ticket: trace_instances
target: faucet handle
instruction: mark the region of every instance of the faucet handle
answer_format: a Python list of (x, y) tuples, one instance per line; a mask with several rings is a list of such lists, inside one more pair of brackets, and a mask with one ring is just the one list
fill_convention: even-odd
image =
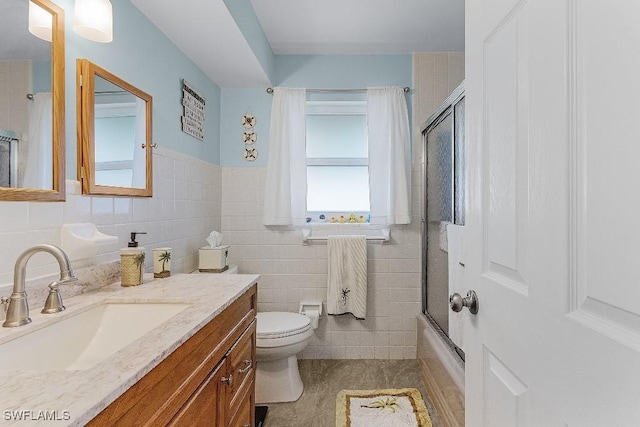
[(49, 293), (43, 308), (41, 312), (43, 314), (51, 314), (60, 312), (65, 310), (62, 299), (61, 295), (58, 289), (59, 282), (53, 281), (49, 286)]
[(8, 307), (8, 306), (10, 299), (7, 297), (0, 297), (0, 303), (3, 307), (4, 314), (5, 312), (6, 314)]

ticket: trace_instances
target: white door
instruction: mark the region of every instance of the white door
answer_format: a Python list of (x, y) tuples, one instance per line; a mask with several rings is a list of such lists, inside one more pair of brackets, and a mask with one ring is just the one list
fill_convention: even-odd
[[(463, 296), (467, 293), (465, 275), (464, 240), (464, 226), (451, 224), (447, 225), (448, 263), (448, 271), (449, 295), (456, 293)], [(465, 330), (470, 329), (468, 312), (456, 312), (449, 309), (449, 337), (454, 344), (464, 351), (467, 351), (465, 343)]]
[(466, 85), (467, 209), (465, 236), (466, 286), (477, 291), (480, 312), (474, 316), (464, 309), (471, 326), (465, 333), (466, 365), (466, 426), (640, 426), (640, 150), (640, 0), (466, 0)]

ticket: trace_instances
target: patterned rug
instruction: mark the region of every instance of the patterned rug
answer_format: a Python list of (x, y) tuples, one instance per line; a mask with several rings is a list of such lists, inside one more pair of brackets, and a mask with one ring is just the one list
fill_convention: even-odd
[(364, 390), (343, 390), (338, 393), (336, 400), (336, 427), (402, 427), (406, 426), (421, 427), (432, 427), (431, 420), (419, 390), (414, 388), (405, 388), (403, 389)]

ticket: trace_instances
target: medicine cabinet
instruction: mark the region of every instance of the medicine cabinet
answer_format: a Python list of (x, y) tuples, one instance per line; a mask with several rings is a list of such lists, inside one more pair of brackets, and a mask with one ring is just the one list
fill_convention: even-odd
[(76, 64), (77, 87), (78, 151), (78, 177), (82, 184), (82, 194), (139, 197), (152, 197), (152, 97), (148, 94), (97, 65), (85, 59), (77, 59)]

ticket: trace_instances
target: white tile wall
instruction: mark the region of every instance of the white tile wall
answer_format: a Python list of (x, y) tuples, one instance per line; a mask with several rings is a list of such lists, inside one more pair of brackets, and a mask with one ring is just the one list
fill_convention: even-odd
[[(262, 223), (263, 185), (267, 168), (222, 168), (222, 229), (226, 243), (231, 245), (230, 256), (231, 262), (239, 265), (240, 272), (261, 274), (258, 296), (258, 310), (263, 311), (290, 311), (297, 312), (301, 301), (326, 301), (327, 259), (325, 243), (303, 244), (301, 231), (286, 227), (267, 228)], [(415, 317), (420, 311), (420, 243), (419, 212), (415, 212), (411, 225), (393, 228), (391, 232), (392, 239), (389, 244), (368, 243), (368, 309), (366, 321), (355, 320), (351, 315), (335, 317), (323, 316), (313, 339), (302, 355), (303, 358), (360, 358), (399, 359), (416, 357), (416, 330)]]
[[(174, 273), (190, 272), (197, 269), (197, 249), (207, 243), (205, 239), (211, 231), (220, 230), (221, 167), (168, 150), (159, 148), (154, 151), (154, 198), (141, 198), (82, 196), (78, 181), (67, 181), (67, 200), (61, 203), (3, 202), (0, 206), (0, 295), (8, 296), (12, 285), (14, 263), (19, 254), (34, 244), (45, 243), (60, 245), (60, 228), (63, 223), (94, 222), (103, 233), (119, 236), (119, 243), (103, 248), (95, 258), (72, 261), (72, 267), (77, 268), (119, 260), (119, 249), (126, 246), (131, 231), (145, 231), (149, 234), (139, 236), (140, 245), (146, 248), (147, 255), (146, 270), (151, 271), (151, 248), (165, 246), (173, 247), (172, 269)], [(36, 254), (29, 262), (27, 268), (27, 279), (58, 273), (58, 266), (53, 257), (47, 254)]]

